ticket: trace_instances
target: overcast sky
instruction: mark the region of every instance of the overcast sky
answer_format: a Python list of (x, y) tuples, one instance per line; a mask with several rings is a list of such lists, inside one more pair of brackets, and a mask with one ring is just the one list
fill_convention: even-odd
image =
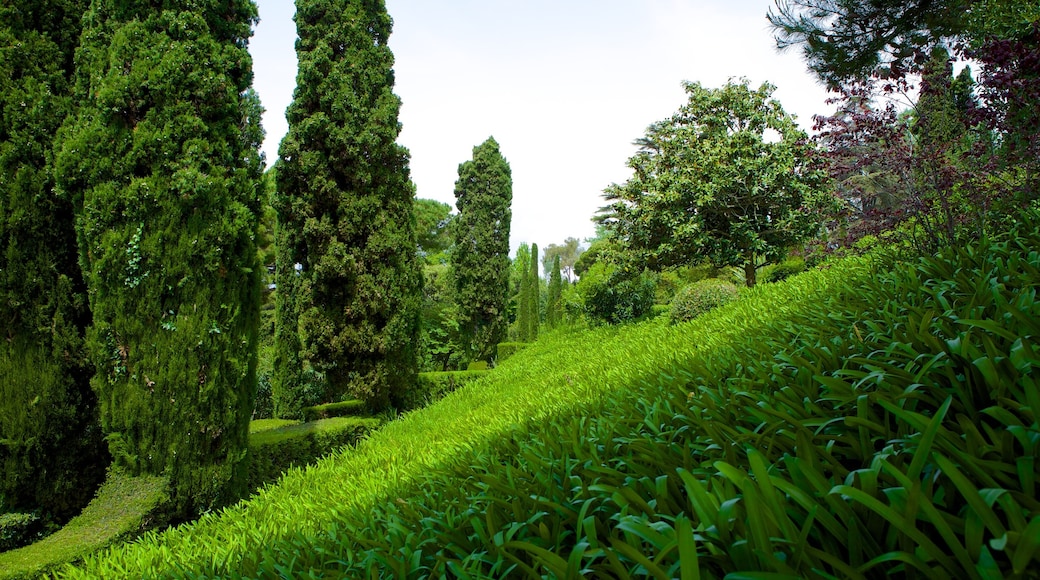
[[(810, 76), (797, 50), (778, 55), (765, 16), (773, 0), (386, 0), (387, 8), (395, 23), (390, 45), (396, 60), (396, 93), (402, 98), (400, 143), (411, 150), (411, 176), (419, 196), (454, 204), (453, 190), (459, 164), (471, 158), (473, 147), (494, 135), (511, 167), (513, 179), (512, 249), (524, 241), (544, 247), (569, 237), (586, 238), (594, 233), (590, 219), (602, 202), (602, 189), (631, 176), (625, 162), (636, 150), (631, 144), (650, 124), (669, 116), (685, 102), (684, 79), (717, 88), (733, 77), (748, 77), (755, 86), (766, 80), (779, 87), (774, 95), (808, 130), (813, 114), (828, 112), (826, 91)], [(265, 107), (266, 153), (269, 164), (276, 160), (278, 144), (287, 129), (284, 113), (292, 97), (296, 74), (294, 8), (290, 0), (258, 0), (261, 21), (252, 40), (256, 88)]]

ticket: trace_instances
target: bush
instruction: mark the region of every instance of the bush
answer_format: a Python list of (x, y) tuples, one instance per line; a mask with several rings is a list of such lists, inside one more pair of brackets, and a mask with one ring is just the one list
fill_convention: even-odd
[(670, 316), (673, 323), (684, 322), (690, 320), (713, 309), (738, 299), (739, 289), (732, 283), (722, 280), (713, 278), (700, 281), (684, 288), (673, 299)]
[(516, 342), (504, 342), (497, 345), (497, 356), (496, 363), (500, 363), (506, 360), (512, 356), (517, 352), (528, 346), (528, 343)]
[(417, 389), (405, 400), (403, 411), (415, 410), (429, 405), (464, 385), (479, 379), (491, 371), (485, 370), (468, 370), (464, 371), (430, 372), (418, 374)]
[(308, 422), (329, 418), (363, 414), (366, 410), (366, 402), (359, 400), (354, 399), (344, 401), (311, 406), (302, 409), (304, 420)]
[(635, 321), (648, 313), (654, 302), (656, 283), (654, 276), (646, 272), (636, 274), (619, 269), (614, 266), (601, 263), (594, 263), (577, 284), (577, 290), (582, 300), (584, 313), (593, 321), (614, 324)]
[(803, 272), (806, 268), (806, 263), (804, 259), (799, 257), (795, 257), (780, 263), (767, 266), (759, 275), (761, 281), (766, 282), (773, 283), (782, 281), (793, 275)]
[(32, 543), (38, 536), (41, 531), (42, 523), (38, 515), (30, 513), (6, 513), (0, 515), (0, 552), (17, 548)]
[(248, 490), (255, 490), (278, 479), (281, 474), (292, 467), (305, 465), (340, 447), (355, 443), (381, 424), (380, 419), (353, 417), (337, 417), (260, 431), (250, 435), (249, 447), (251, 458), (248, 475)]

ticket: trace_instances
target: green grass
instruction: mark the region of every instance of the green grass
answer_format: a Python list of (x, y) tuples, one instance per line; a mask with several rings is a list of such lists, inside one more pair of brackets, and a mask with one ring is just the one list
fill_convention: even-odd
[(139, 532), (157, 524), (149, 519), (152, 513), (166, 498), (166, 479), (155, 477), (130, 477), (112, 474), (82, 513), (57, 532), (46, 538), (29, 546), (0, 554), (0, 578), (7, 579), (35, 577), (59, 565), (76, 560), (107, 545), (136, 536)]
[(268, 487), (251, 500), (160, 534), (150, 534), (137, 543), (117, 546), (90, 558), (82, 566), (62, 571), (68, 577), (146, 577), (169, 575), (237, 576), (263, 573), (274, 575), (297, 554), (319, 554), (323, 548), (310, 546), (334, 545), (351, 521), (364, 521), (376, 506), (391, 502), (422, 485), (428, 474), (465, 466), (498, 443), (555, 417), (578, 416), (602, 403), (611, 393), (628, 391), (648, 381), (655, 381), (662, 367), (711, 358), (755, 329), (777, 326), (811, 307), (822, 298), (870, 279), (875, 274), (868, 260), (842, 262), (830, 270), (807, 273), (782, 284), (763, 286), (752, 291), (739, 302), (707, 314), (689, 325), (667, 326), (667, 321), (629, 327), (551, 333), (505, 362), (486, 377), (451, 394), (434, 405), (407, 415), (385, 426), (357, 446), (331, 456), (305, 469), (292, 469), (274, 486)]
[(250, 435), (270, 430), (298, 424), (301, 423), (296, 420), (280, 419), (271, 418), (267, 419), (254, 420), (250, 422)]

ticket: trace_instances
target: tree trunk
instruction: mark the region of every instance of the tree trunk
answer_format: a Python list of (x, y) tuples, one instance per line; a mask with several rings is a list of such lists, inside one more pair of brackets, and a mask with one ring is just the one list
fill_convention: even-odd
[(747, 287), (753, 287), (756, 283), (756, 277), (757, 269), (753, 255), (744, 265), (745, 281)]

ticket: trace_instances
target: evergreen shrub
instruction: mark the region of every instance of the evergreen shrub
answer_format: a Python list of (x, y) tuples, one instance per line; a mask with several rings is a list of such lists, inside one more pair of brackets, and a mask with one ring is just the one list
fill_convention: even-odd
[(739, 289), (732, 283), (717, 279), (706, 279), (688, 286), (678, 292), (672, 302), (670, 317), (673, 323), (685, 322), (703, 314), (713, 309), (733, 301), (739, 297)]
[(380, 419), (355, 417), (336, 417), (260, 431), (251, 435), (249, 445), (251, 458), (246, 489), (255, 490), (268, 483), (275, 482), (283, 472), (293, 467), (303, 466), (340, 447), (356, 443), (381, 424)]
[(602, 262), (593, 264), (577, 284), (577, 290), (582, 300), (584, 313), (594, 322), (616, 324), (637, 320), (649, 312), (654, 302), (656, 283), (655, 277), (647, 272), (637, 273), (628, 272)]
[(354, 399), (344, 401), (310, 406), (302, 408), (304, 421), (315, 421), (321, 419), (363, 414), (366, 409), (366, 405), (365, 401)]
[(17, 548), (29, 544), (37, 538), (42, 529), (42, 521), (38, 515), (31, 513), (5, 513), (0, 515), (0, 552)]
[(513, 356), (517, 352), (527, 347), (530, 343), (516, 342), (502, 342), (497, 345), (497, 357), (496, 362), (500, 364), (502, 362)]
[(420, 373), (418, 377), (417, 389), (405, 401), (404, 410), (415, 410), (429, 405), (457, 389), (482, 377), (491, 371), (485, 370), (467, 370), (463, 371), (433, 372)]
[(762, 281), (773, 283), (781, 281), (793, 275), (803, 272), (806, 268), (806, 263), (804, 259), (799, 257), (794, 257), (780, 263), (767, 266), (759, 275)]

